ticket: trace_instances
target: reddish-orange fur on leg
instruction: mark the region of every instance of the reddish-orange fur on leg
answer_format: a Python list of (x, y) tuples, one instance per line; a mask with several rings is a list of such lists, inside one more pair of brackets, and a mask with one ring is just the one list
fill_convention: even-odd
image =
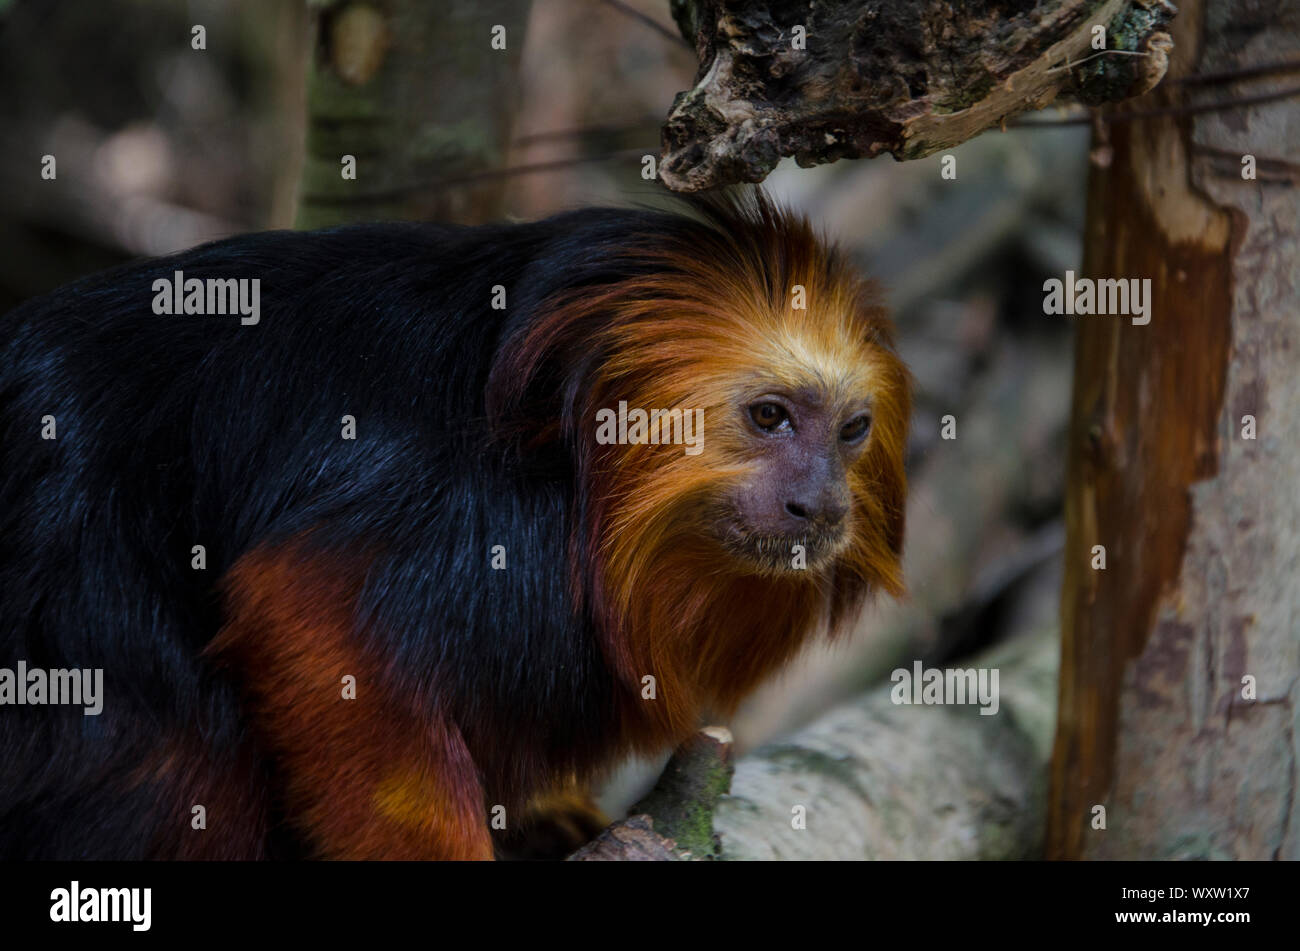
[[(353, 607), (364, 571), (341, 560), (308, 552), (305, 545), (292, 543), (279, 549), (254, 551), (235, 564), (227, 579), (229, 621), (210, 649), (234, 669), (247, 691), (245, 703), (263, 746), (276, 757), (284, 802), (291, 819), (321, 857), (344, 859), (491, 859), (492, 849), (482, 792), (471, 758), (458, 731), (448, 723), (417, 715), (385, 681), (382, 667), (364, 654), (353, 630)], [(343, 699), (345, 675), (356, 677), (356, 699)]]

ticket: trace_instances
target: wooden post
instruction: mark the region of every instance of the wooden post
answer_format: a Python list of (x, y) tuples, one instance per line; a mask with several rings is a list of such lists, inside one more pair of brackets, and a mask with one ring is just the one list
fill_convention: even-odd
[[(1049, 814), (1048, 855), (1055, 858), (1300, 858), (1300, 800), (1295, 796), (1300, 655), (1300, 375), (1300, 174), (1295, 153), (1300, 136), (1300, 100), (1292, 98), (1215, 113), (1112, 123), (1090, 183), (1084, 276), (1096, 279), (1150, 278), (1150, 323), (1113, 316), (1079, 316), (1068, 480), (1061, 688)], [(1193, 87), (1177, 85), (1177, 77), (1295, 58), (1300, 54), (1300, 11), (1239, 0), (1184, 0), (1173, 24), (1175, 47), (1165, 85), (1129, 110), (1183, 102)], [(1197, 92), (1200, 99), (1267, 92), (1296, 80), (1285, 76)], [(1104, 548), (1105, 568), (1093, 567)]]

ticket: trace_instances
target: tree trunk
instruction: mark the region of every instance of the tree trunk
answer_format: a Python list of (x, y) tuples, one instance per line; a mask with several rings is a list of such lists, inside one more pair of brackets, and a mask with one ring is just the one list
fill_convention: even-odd
[[(500, 217), (504, 179), (449, 183), (445, 180), (503, 167), (520, 85), (518, 70), (531, 0), (387, 0), (384, 4), (347, 0), (318, 1), (317, 37), (308, 84), (308, 131), (296, 227), (308, 229), (362, 220), (423, 219), (479, 223)], [(344, 156), (355, 157), (355, 178), (344, 177)]]
[[(1111, 160), (1091, 180), (1085, 270), (1091, 278), (1151, 278), (1150, 323), (1111, 316), (1079, 317), (1066, 511), (1067, 527), (1061, 693), (1053, 768), (1048, 854), (1057, 858), (1300, 858), (1300, 801), (1295, 797), (1300, 630), (1300, 432), (1297, 323), (1300, 312), (1300, 194), (1294, 157), (1300, 105), (1295, 98), (1194, 117), (1167, 117), (1115, 123), (1098, 154)], [(1170, 78), (1296, 58), (1300, 50), (1300, 7), (1256, 0), (1185, 0), (1175, 22)], [(1283, 80), (1234, 90), (1239, 95), (1278, 89)], [(1094, 546), (1105, 547), (1105, 570), (1094, 569)], [(1258, 179), (1244, 177), (1252, 155)]]

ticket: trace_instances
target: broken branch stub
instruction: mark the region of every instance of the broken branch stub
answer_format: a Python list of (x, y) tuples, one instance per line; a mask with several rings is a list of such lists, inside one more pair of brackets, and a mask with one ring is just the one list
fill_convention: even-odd
[(982, 0), (958, 6), (942, 0), (673, 0), (672, 10), (682, 33), (694, 42), (700, 65), (694, 87), (678, 95), (662, 130), (661, 178), (671, 189), (690, 192), (737, 182), (759, 182), (787, 155), (804, 167), (888, 152), (898, 159), (919, 158), (958, 144), (1022, 112), (1040, 109), (1062, 95), (1092, 105), (1142, 94), (1162, 79), (1171, 43), (1165, 28), (1177, 9), (1165, 0)]

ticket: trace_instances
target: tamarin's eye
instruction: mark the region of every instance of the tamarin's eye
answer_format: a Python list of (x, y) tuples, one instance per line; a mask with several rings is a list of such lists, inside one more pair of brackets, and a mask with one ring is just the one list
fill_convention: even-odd
[(763, 402), (752, 405), (749, 410), (751, 418), (760, 429), (771, 432), (786, 430), (790, 429), (790, 421), (789, 416), (785, 409), (777, 403), (769, 402)]
[(843, 425), (840, 430), (840, 439), (847, 443), (856, 443), (863, 439), (869, 430), (872, 422), (870, 415), (864, 414), (856, 417)]

